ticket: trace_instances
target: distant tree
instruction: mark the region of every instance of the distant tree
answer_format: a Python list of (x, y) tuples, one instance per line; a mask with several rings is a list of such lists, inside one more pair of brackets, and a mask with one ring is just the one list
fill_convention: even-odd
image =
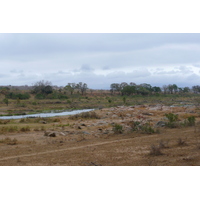
[(36, 82), (33, 86), (33, 91), (31, 91), (35, 94), (41, 94), (45, 95), (53, 93), (53, 90), (51, 82), (42, 80), (43, 81), (40, 81)]
[(173, 94), (173, 85), (169, 84), (168, 87), (168, 91), (169, 89), (170, 94)]
[(112, 83), (110, 86), (110, 90), (113, 95), (115, 92), (119, 92), (120, 90), (120, 84), (116, 83)]
[(124, 87), (121, 91), (122, 95), (131, 95), (135, 93), (136, 92), (136, 88), (137, 87), (128, 85)]
[(73, 94), (75, 89), (77, 88), (77, 84), (75, 83), (67, 83), (69, 84), (65, 86), (64, 89), (70, 92), (71, 96)]
[(152, 91), (156, 93), (160, 93), (161, 92), (161, 88), (156, 86), (154, 86), (153, 88), (152, 86)]
[(136, 86), (137, 85), (133, 82), (129, 82), (131, 83), (128, 85), (132, 86)]
[(45, 94), (49, 94), (53, 93), (53, 89), (52, 86), (48, 85), (44, 87), (43, 92)]
[(177, 93), (178, 90), (178, 86), (175, 84), (172, 85), (174, 93)]
[(7, 95), (9, 93), (10, 89), (9, 87), (1, 87), (0, 89), (0, 93), (4, 95)]
[(162, 89), (163, 89), (164, 94), (167, 94), (168, 92), (168, 86), (167, 85), (163, 85)]
[(79, 82), (77, 85), (77, 89), (79, 89), (80, 90), (82, 95), (85, 93), (88, 88), (86, 83)]
[(184, 93), (186, 93), (190, 92), (190, 88), (188, 87), (184, 87), (183, 90)]
[(194, 86), (192, 86), (192, 91), (195, 93), (199, 93), (200, 91), (200, 86), (198, 85)]

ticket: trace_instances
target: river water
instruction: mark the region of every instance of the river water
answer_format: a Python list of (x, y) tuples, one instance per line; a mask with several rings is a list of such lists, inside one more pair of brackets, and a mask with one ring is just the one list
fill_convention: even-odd
[(41, 113), (35, 114), (25, 115), (9, 116), (1, 116), (0, 119), (15, 119), (28, 118), (43, 117), (50, 117), (61, 116), (72, 115), (84, 112), (88, 112), (93, 110), (95, 109), (83, 109), (85, 110), (80, 110), (68, 111), (60, 112), (54, 113), (56, 112), (46, 113)]

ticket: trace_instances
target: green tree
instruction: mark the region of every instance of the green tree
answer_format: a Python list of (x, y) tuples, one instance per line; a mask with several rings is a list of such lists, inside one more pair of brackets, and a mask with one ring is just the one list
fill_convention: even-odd
[(82, 95), (85, 93), (88, 88), (86, 83), (79, 82), (77, 85), (77, 89), (79, 89), (80, 90)]

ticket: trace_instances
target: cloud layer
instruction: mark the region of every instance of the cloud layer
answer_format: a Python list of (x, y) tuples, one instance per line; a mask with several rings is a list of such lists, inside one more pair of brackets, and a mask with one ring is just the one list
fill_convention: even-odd
[(145, 33), (141, 34), (132, 33), (124, 34), (89, 34), (83, 33), (71, 34), (0, 34), (0, 58), (1, 74), (0, 72), (1, 81), (0, 85), (30, 85), (40, 80), (46, 80), (50, 81), (55, 85), (64, 86), (71, 82), (86, 82), (90, 88), (105, 89), (109, 89), (111, 83), (122, 82), (135, 82), (136, 84), (145, 83), (160, 86), (174, 83), (179, 85), (179, 87), (197, 85), (200, 77), (200, 34), (149, 34)]

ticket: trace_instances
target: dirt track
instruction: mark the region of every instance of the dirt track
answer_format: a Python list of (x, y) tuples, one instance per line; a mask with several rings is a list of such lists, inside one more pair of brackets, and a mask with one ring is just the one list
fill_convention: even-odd
[[(1, 140), (7, 137), (12, 139), (17, 137), (17, 143), (13, 145), (9, 145), (6, 143), (0, 143), (0, 165), (13, 166), (24, 166), (28, 165), (35, 166), (81, 166), (145, 166), (154, 165), (179, 166), (200, 165), (200, 127), (198, 121), (200, 121), (197, 114), (197, 121), (196, 126), (173, 128), (174, 129), (162, 127), (158, 133), (148, 134), (132, 131), (128, 126), (130, 120), (134, 120), (142, 116), (151, 123), (154, 124), (162, 118), (166, 110), (162, 111), (151, 110), (150, 115), (148, 107), (140, 107), (137, 109), (129, 109), (124, 108), (106, 109), (102, 111), (95, 111), (100, 115), (100, 119), (78, 120), (69, 120), (63, 117), (59, 124), (68, 123), (72, 125), (57, 130), (57, 133), (66, 133), (66, 135), (57, 134), (56, 138), (44, 136), (44, 131), (17, 133), (8, 133), (4, 135), (0, 135)], [(122, 124), (124, 128), (124, 132), (116, 135), (112, 130), (112, 123), (117, 123)], [(160, 155), (150, 155), (153, 146), (163, 145)], [(179, 113), (179, 116), (185, 116), (185, 109), (183, 111), (179, 108), (171, 111)]]

